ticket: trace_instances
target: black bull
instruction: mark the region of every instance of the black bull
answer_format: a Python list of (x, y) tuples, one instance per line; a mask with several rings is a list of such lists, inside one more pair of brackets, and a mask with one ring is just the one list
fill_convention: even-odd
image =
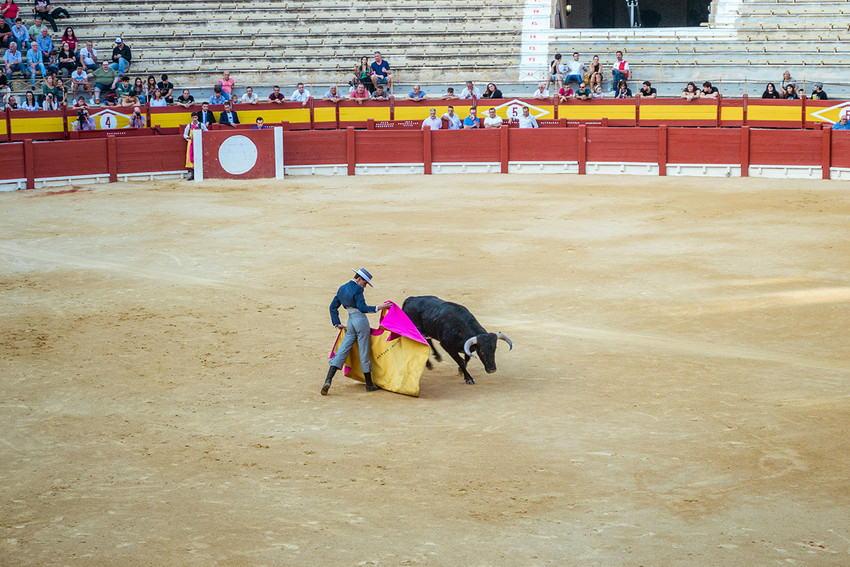
[[(512, 341), (503, 333), (488, 333), (478, 322), (466, 307), (455, 303), (444, 301), (434, 296), (417, 296), (407, 298), (403, 304), (402, 309), (418, 329), (427, 339), (437, 361), (442, 359), (433, 344), (432, 339), (438, 340), (443, 349), (457, 362), (459, 370), (468, 384), (475, 384), (474, 380), (467, 370), (466, 366), (471, 357), (476, 357), (472, 352), (476, 350), (487, 373), (496, 372), (495, 355), (497, 340), (504, 340), (513, 348)], [(430, 359), (425, 366), (431, 369)]]

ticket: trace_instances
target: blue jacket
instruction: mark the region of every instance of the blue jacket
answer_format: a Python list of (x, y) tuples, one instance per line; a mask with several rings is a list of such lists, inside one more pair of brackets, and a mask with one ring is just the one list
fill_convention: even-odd
[(338, 312), (340, 306), (347, 308), (354, 307), (364, 313), (378, 312), (378, 307), (365, 305), (364, 290), (353, 280), (351, 280), (339, 288), (330, 306), (330, 313), (333, 326), (341, 324), (340, 318)]

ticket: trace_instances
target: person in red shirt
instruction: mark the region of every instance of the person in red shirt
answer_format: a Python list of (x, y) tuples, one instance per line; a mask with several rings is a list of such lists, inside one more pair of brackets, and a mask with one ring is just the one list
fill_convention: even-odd
[(273, 88), (273, 93), (269, 94), (269, 99), (271, 102), (280, 104), (285, 102), (285, 97), (280, 91), (280, 87), (276, 85)]

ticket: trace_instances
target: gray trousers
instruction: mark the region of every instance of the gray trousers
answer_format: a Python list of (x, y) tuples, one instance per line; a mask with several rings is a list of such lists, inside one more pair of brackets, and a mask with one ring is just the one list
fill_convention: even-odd
[(330, 361), (330, 366), (334, 366), (340, 369), (343, 368), (346, 357), (356, 341), (358, 346), (361, 363), (361, 368), (364, 373), (371, 372), (370, 351), (370, 341), (371, 329), (366, 315), (355, 309), (348, 309), (349, 317), (346, 332), (342, 342), (334, 357)]

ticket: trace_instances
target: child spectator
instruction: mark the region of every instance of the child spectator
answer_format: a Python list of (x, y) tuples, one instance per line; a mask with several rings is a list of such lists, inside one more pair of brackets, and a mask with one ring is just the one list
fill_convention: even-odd
[(90, 100), (92, 97), (92, 91), (88, 81), (88, 73), (83, 70), (82, 64), (78, 63), (75, 70), (71, 75), (72, 85), (72, 97), (76, 98), (78, 90), (82, 90), (88, 93)]
[(621, 80), (618, 85), (617, 92), (616, 90), (615, 98), (631, 98), (633, 95), (625, 80)]
[(460, 98), (456, 95), (453, 87), (448, 87), (446, 93), (440, 98), (443, 100), (448, 100), (456, 99)]
[(605, 96), (602, 90), (602, 88), (601, 84), (596, 84), (593, 90), (592, 97), (594, 99), (604, 99)]

